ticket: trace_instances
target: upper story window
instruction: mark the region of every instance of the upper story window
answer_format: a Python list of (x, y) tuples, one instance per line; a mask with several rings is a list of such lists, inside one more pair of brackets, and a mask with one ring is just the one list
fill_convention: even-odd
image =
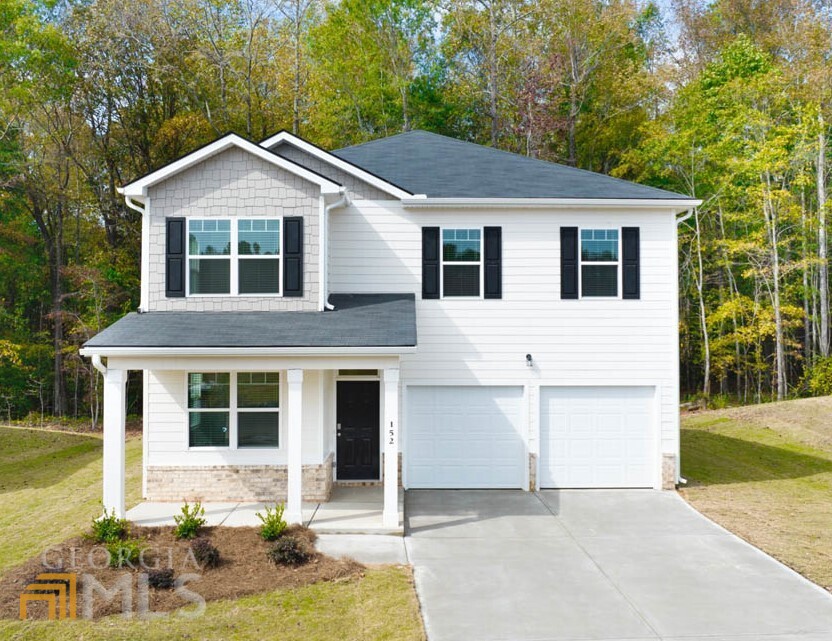
[(606, 297), (613, 298), (618, 297), (619, 287), (619, 229), (580, 229), (580, 257), (581, 297)]
[(442, 229), (442, 297), (481, 297), (482, 285), (482, 229)]
[(261, 219), (242, 218), (233, 222), (229, 219), (188, 219), (188, 295), (279, 295), (281, 279), (280, 233), (281, 222), (279, 218)]

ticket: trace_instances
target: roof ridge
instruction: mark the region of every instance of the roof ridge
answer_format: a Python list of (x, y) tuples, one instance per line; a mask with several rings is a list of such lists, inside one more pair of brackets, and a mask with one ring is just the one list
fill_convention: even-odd
[[(551, 161), (526, 155), (497, 147), (478, 143), (422, 129), (415, 129), (380, 138), (335, 150), (340, 151), (348, 149), (353, 149), (403, 136), (409, 134), (420, 133), (450, 141), (454, 143), (466, 145), (507, 155), (517, 160), (548, 166), (552, 165), (597, 177), (601, 177), (613, 181), (628, 185), (636, 185), (647, 188), (674, 193), (661, 187), (657, 187), (616, 177), (609, 174), (590, 170), (560, 162)], [(689, 198), (693, 198), (687, 194), (682, 194)]]

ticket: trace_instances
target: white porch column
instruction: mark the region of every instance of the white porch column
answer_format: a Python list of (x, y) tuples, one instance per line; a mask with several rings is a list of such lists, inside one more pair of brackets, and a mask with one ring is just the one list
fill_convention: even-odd
[(384, 495), (383, 518), (383, 527), (388, 528), (399, 528), (398, 489), (399, 394), (399, 368), (389, 368), (383, 370), (384, 398), (384, 422), (382, 434), (384, 441), (384, 463), (383, 486)]
[(289, 524), (298, 523), (303, 524), (302, 509), (302, 397), (303, 369), (294, 369), (287, 372), (288, 390), (287, 408), (288, 412), (287, 449), (287, 500), (284, 518)]
[(125, 370), (108, 369), (104, 376), (103, 399), (103, 504), (107, 512), (114, 510), (117, 517), (122, 518), (126, 517), (125, 502), (125, 430), (126, 408), (126, 386), (127, 374)]

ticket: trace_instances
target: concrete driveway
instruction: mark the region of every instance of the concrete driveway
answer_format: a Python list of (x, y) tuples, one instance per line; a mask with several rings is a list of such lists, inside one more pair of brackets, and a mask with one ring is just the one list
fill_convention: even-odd
[(514, 491), (421, 491), (406, 492), (406, 548), (414, 570), (429, 641), (556, 641), (569, 640), (642, 641), (660, 639), (671, 641), (832, 641), (832, 596), (698, 514), (674, 493), (647, 491), (543, 491), (537, 494)]

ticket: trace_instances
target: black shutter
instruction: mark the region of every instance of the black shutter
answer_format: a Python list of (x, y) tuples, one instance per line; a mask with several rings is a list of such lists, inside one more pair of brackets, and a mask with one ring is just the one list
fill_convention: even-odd
[(440, 276), (439, 272), (440, 266), (440, 229), (437, 227), (422, 227), (422, 299), (438, 299), (440, 296)]
[(640, 236), (638, 227), (624, 227), (622, 230), (622, 295), (623, 299), (640, 299)]
[(484, 243), (485, 247), (484, 256), (485, 273), (484, 276), (484, 298), (489, 299), (502, 299), (502, 252), (501, 227), (484, 227)]
[(561, 275), (561, 299), (578, 299), (578, 227), (560, 227)]
[(186, 257), (185, 253), (186, 219), (181, 217), (167, 217), (166, 222), (166, 256), (165, 269), (166, 297), (182, 297), (186, 296), (185, 287), (185, 281)]
[(304, 285), (303, 280), (303, 217), (284, 217), (283, 225), (283, 297), (302, 297)]

